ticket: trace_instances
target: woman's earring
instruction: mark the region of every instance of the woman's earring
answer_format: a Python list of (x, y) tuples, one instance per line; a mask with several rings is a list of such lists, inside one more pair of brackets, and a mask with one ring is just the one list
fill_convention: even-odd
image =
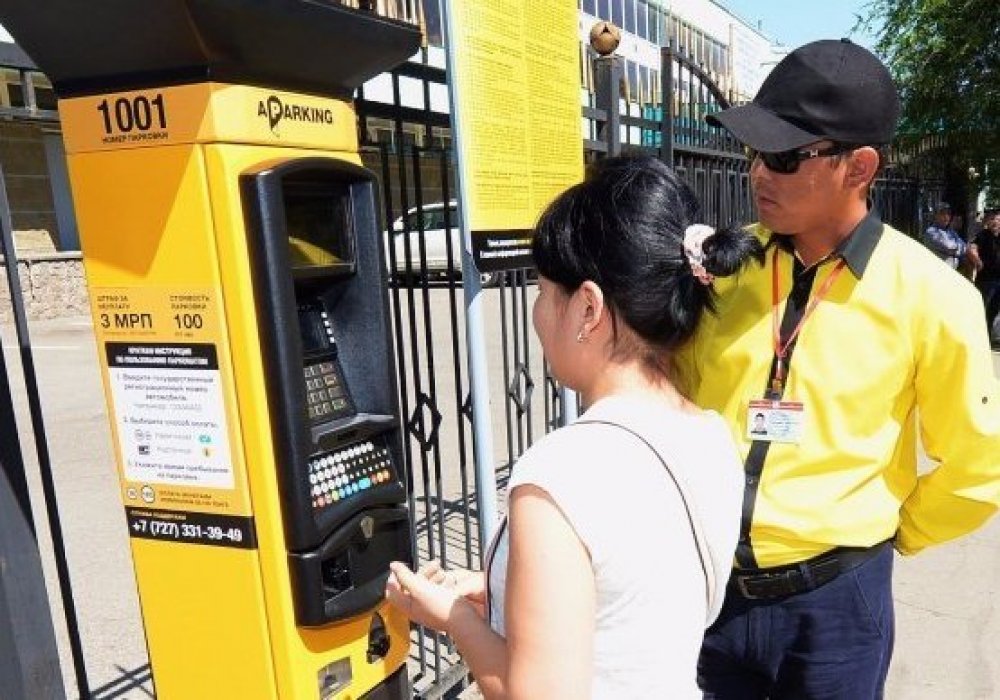
[(576, 340), (579, 344), (579, 342), (583, 342), (584, 339), (582, 330), (580, 330), (577, 335)]

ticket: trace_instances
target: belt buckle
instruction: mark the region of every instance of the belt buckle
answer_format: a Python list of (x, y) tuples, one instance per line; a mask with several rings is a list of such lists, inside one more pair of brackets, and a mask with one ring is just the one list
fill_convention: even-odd
[(746, 583), (750, 576), (746, 576), (736, 575), (736, 581), (737, 587), (744, 598), (751, 600), (758, 600), (759, 598), (748, 590)]
[[(766, 600), (783, 597), (795, 593), (792, 578), (797, 571), (793, 568), (779, 572), (751, 574), (743, 576), (736, 575), (736, 583), (739, 590), (744, 597), (751, 600)], [(768, 586), (777, 583), (784, 584), (784, 590), (774, 593), (755, 594), (750, 591), (748, 585), (750, 581)]]

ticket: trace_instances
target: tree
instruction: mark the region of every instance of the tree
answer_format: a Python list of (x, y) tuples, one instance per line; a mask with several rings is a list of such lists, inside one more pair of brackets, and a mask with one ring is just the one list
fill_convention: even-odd
[[(869, 30), (878, 26), (876, 50), (888, 64), (900, 89), (903, 105), (900, 139), (903, 145), (925, 142), (931, 137), (943, 137), (944, 168), (965, 178), (973, 191), (987, 186), (994, 204), (1000, 203), (1000, 3), (996, 0), (874, 0), (868, 5), (869, 15), (864, 22)], [(981, 177), (969, 179), (969, 172), (979, 173)]]

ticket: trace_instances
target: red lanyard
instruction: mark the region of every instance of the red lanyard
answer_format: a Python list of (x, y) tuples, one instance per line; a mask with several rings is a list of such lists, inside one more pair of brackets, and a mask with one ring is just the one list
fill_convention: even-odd
[(773, 345), (776, 362), (774, 377), (772, 381), (772, 393), (776, 396), (780, 396), (783, 391), (786, 372), (786, 359), (789, 348), (798, 336), (805, 322), (819, 304), (826, 296), (846, 264), (845, 260), (841, 258), (833, 270), (816, 293), (810, 300), (802, 316), (786, 340), (782, 342), (780, 329), (781, 321), (779, 310), (781, 295), (778, 264), (779, 256), (775, 247), (772, 258), (772, 301)]

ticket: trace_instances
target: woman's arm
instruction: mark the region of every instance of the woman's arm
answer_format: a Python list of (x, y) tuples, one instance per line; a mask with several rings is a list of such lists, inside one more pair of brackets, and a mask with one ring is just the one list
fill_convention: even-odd
[(505, 606), (506, 640), (492, 631), (474, 605), (448, 586), (433, 582), (439, 577), (433, 566), (414, 573), (401, 563), (393, 563), (386, 597), (417, 623), (445, 632), (454, 640), (486, 700), (574, 699), (590, 697), (595, 592), (589, 554), (562, 513), (545, 491), (531, 484), (514, 488), (510, 501), (510, 539)]
[(548, 700), (589, 698), (591, 693), (595, 598), (594, 576), (589, 553), (559, 507), (545, 490), (526, 483), (513, 489), (510, 501), (510, 544), (505, 605), (505, 622), (509, 660), (507, 697), (519, 700), (544, 698)]

